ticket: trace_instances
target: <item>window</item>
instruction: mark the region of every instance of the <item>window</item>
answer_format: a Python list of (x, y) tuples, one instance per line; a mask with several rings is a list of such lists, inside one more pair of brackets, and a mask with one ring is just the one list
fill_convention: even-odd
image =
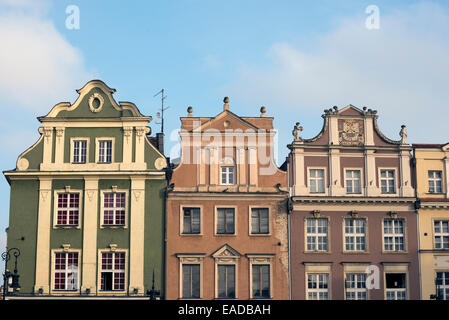
[(253, 290), (252, 298), (270, 298), (270, 265), (252, 264), (252, 292)]
[(232, 166), (222, 166), (221, 169), (221, 184), (224, 185), (233, 185), (234, 183), (234, 167)]
[(361, 192), (361, 171), (359, 170), (346, 170), (346, 192), (352, 194), (360, 194)]
[(380, 171), (381, 193), (386, 194), (391, 193), (395, 193), (395, 170), (380, 170)]
[(78, 279), (79, 269), (78, 252), (59, 252), (55, 254), (54, 282), (54, 290), (78, 290)]
[(103, 252), (101, 255), (101, 291), (120, 291), (125, 290), (125, 252)]
[(449, 300), (449, 271), (446, 271), (442, 272), (437, 272), (436, 275), (436, 285), (437, 299), (442, 300)]
[(217, 234), (234, 234), (235, 232), (235, 209), (233, 208), (218, 208), (217, 211)]
[(125, 208), (126, 202), (126, 193), (122, 192), (113, 192), (109, 193), (104, 193), (103, 212), (103, 225), (120, 226), (125, 226), (126, 206)]
[(307, 251), (328, 251), (328, 220), (325, 218), (306, 218), (306, 239)]
[(101, 163), (111, 163), (112, 161), (112, 140), (99, 140), (98, 143), (98, 162)]
[(182, 233), (185, 234), (198, 234), (201, 232), (200, 219), (200, 208), (183, 208), (183, 229)]
[(74, 140), (73, 143), (73, 157), (72, 159), (73, 163), (86, 163), (87, 147), (87, 140)]
[(442, 172), (440, 171), (428, 171), (428, 179), (429, 189), (429, 193), (442, 193)]
[(79, 224), (79, 201), (80, 197), (79, 193), (58, 193), (57, 211), (56, 224), (58, 226), (75, 226)]
[(345, 290), (346, 300), (367, 300), (366, 276), (367, 274), (361, 273), (352, 273), (346, 274), (345, 281)]
[(307, 276), (307, 300), (329, 300), (329, 274), (325, 273), (310, 274), (310, 272)]
[(324, 169), (310, 169), (309, 173), (310, 175), (309, 179), (310, 191), (312, 193), (324, 193)]
[(182, 282), (183, 280), (182, 287), (182, 298), (200, 298), (200, 264), (182, 264)]
[(251, 234), (268, 234), (269, 232), (269, 212), (268, 208), (251, 208)]
[(345, 237), (345, 251), (366, 251), (366, 219), (360, 219), (350, 218), (344, 219)]
[(236, 298), (235, 289), (235, 265), (217, 265), (218, 275), (218, 298)]
[(406, 300), (406, 274), (404, 273), (388, 273), (385, 275), (386, 283), (386, 299), (389, 300)]
[(405, 251), (405, 224), (403, 219), (384, 219), (384, 251)]
[(435, 249), (449, 249), (449, 220), (435, 220), (434, 223), (434, 241)]

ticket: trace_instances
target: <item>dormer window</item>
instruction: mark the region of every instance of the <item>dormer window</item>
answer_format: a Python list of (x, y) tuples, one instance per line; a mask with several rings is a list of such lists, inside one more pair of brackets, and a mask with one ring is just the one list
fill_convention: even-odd
[(222, 166), (221, 169), (221, 185), (234, 185), (235, 183), (235, 167), (233, 166)]

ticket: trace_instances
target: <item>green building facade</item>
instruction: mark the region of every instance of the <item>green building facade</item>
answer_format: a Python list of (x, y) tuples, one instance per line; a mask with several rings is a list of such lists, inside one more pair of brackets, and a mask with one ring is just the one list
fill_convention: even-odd
[[(149, 140), (151, 117), (143, 116), (135, 105), (129, 102), (116, 102), (112, 96), (115, 91), (99, 80), (93, 80), (77, 91), (80, 95), (73, 104), (66, 102), (56, 104), (47, 115), (38, 118), (42, 125), (39, 129), (41, 135), (38, 141), (19, 156), (14, 170), (3, 172), (11, 187), (9, 225), (7, 239), (8, 248), (19, 248), (18, 268), (21, 290), (16, 295), (42, 297), (93, 297), (146, 297), (153, 284), (156, 290), (164, 289), (164, 226), (167, 159)], [(14, 258), (9, 261), (8, 268), (12, 270)]]

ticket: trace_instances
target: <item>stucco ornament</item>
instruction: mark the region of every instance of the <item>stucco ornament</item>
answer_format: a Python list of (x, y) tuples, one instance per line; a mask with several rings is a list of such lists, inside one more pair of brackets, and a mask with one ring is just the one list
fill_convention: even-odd
[(292, 134), (294, 138), (294, 141), (302, 141), (302, 138), (300, 136), (300, 132), (302, 132), (303, 128), (304, 127), (300, 126), (300, 122), (297, 122), (293, 129)]
[(401, 130), (399, 134), (401, 137), (401, 144), (406, 144), (407, 136), (408, 135), (407, 132), (406, 127), (407, 126), (403, 125), (401, 126)]
[(20, 158), (17, 163), (17, 169), (21, 171), (28, 169), (29, 165), (29, 163), (27, 159), (25, 158)]
[[(93, 93), (89, 98), (88, 102), (90, 110), (90, 111), (96, 113), (101, 111), (104, 103), (104, 100), (102, 96), (98, 93)], [(98, 105), (96, 105), (95, 106), (94, 101), (98, 101)]]
[(161, 170), (165, 168), (166, 168), (167, 164), (165, 159), (161, 157), (155, 160), (154, 165), (157, 170)]
[(344, 145), (345, 144), (359, 144), (363, 143), (363, 137), (362, 130), (358, 122), (352, 119), (349, 119), (344, 121), (343, 126), (343, 130), (340, 132), (339, 137), (339, 142)]

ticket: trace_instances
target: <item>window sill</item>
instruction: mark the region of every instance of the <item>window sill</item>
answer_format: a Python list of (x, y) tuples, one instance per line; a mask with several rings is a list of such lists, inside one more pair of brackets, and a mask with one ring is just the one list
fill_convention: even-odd
[(304, 251), (304, 254), (331, 254), (331, 251), (321, 251), (315, 250), (317, 251)]
[(260, 237), (270, 237), (271, 235), (271, 233), (258, 233), (260, 234), (254, 233), (250, 233), (249, 236)]
[(234, 234), (218, 233), (213, 234), (216, 236), (234, 237), (238, 235), (234, 233)]
[(127, 229), (127, 226), (125, 225), (101, 225), (100, 228), (103, 229)]
[(53, 228), (56, 229), (81, 229), (80, 225), (54, 225)]
[(201, 233), (181, 233), (180, 236), (188, 236), (186, 237), (195, 236), (203, 236), (203, 234)]

